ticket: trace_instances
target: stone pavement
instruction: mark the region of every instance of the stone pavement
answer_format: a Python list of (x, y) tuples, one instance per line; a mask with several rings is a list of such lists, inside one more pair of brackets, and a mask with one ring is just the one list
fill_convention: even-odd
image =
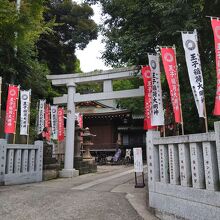
[(114, 166), (100, 166), (96, 174), (89, 174), (70, 179), (58, 179), (39, 183), (14, 186), (0, 186), (0, 220), (53, 220), (58, 219), (73, 220), (77, 219), (86, 220), (142, 220), (140, 219), (152, 220), (157, 219), (152, 213), (148, 211), (146, 204), (146, 189), (138, 188), (134, 188), (134, 174), (132, 168), (134, 167)]

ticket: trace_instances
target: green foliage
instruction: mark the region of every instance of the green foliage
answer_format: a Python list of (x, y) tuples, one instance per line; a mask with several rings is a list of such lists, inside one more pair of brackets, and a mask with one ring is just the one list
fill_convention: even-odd
[(210, 39), (212, 35), (209, 20), (204, 16), (210, 12), (213, 16), (218, 14), (219, 3), (209, 3), (205, 1), (176, 1), (170, 0), (166, 1), (154, 0), (116, 0), (111, 1), (99, 0), (103, 7), (103, 13), (107, 15), (102, 30), (105, 37), (106, 35), (106, 50), (103, 56), (108, 64), (115, 65), (131, 63), (136, 65), (145, 64), (147, 60), (147, 52), (153, 52), (156, 45), (181, 45), (181, 39), (179, 31), (182, 30), (190, 30), (197, 29), (202, 32), (201, 35), (206, 35), (206, 39)]
[(77, 92), (83, 94), (93, 93), (102, 92), (102, 85), (99, 83), (89, 83), (87, 84), (81, 84), (77, 86)]
[[(220, 1), (196, 0), (189, 1), (183, 0), (166, 0), (100, 0), (84, 0), (91, 4), (98, 2), (103, 6), (104, 24), (102, 27), (102, 32), (105, 37), (106, 48), (103, 57), (107, 64), (114, 66), (129, 65), (143, 65), (147, 64), (147, 52), (154, 52), (158, 46), (171, 46), (175, 44), (177, 48), (177, 58), (179, 70), (179, 77), (181, 92), (183, 115), (186, 132), (196, 132), (201, 130), (200, 124), (204, 123), (199, 120), (192, 93), (188, 77), (185, 60), (180, 31), (197, 29), (199, 37), (199, 49), (201, 58), (205, 89), (207, 111), (209, 122), (209, 126), (212, 130), (213, 125), (213, 121), (218, 120), (211, 115), (213, 109), (216, 85), (216, 80), (213, 35), (209, 18), (206, 18), (206, 15), (219, 16), (220, 5)], [(162, 88), (165, 95), (164, 103), (170, 103), (168, 87), (165, 80), (163, 69), (161, 66), (162, 76)], [(128, 103), (128, 107), (131, 105)]]
[(93, 11), (91, 7), (87, 4), (79, 5), (70, 0), (61, 1), (61, 0), (53, 1), (55, 0), (50, 0), (47, 4), (48, 10), (45, 14), (45, 20), (55, 19), (56, 24), (53, 28), (53, 35), (42, 35), (40, 40), (38, 43), (39, 56), (41, 61), (46, 62), (52, 74), (66, 74), (80, 71), (77, 65), (77, 59), (75, 53), (76, 48), (84, 49), (89, 42), (89, 41), (97, 38), (97, 26), (91, 18)]
[(85, 48), (89, 41), (97, 37), (97, 26), (91, 18), (93, 11), (88, 4), (78, 5), (70, 0), (21, 0), (21, 6), (19, 10), (16, 10), (16, 0), (0, 0), (0, 74), (3, 78), (2, 99), (2, 105), (4, 109), (7, 95), (7, 87), (9, 83), (20, 85), (22, 89), (32, 89), (31, 118), (31, 134), (35, 134), (35, 122), (37, 111), (36, 107), (38, 99), (47, 99), (48, 102), (52, 103), (52, 98), (66, 92), (66, 88), (56, 89), (52, 88), (51, 82), (46, 79), (46, 75), (51, 74), (69, 73), (76, 72), (81, 72), (79, 60), (75, 57), (75, 48)]
[(82, 73), (82, 71), (80, 67), (80, 60), (78, 59), (77, 58), (74, 64), (74, 71), (77, 73)]
[[(5, 102), (7, 89), (5, 84), (7, 83), (21, 84), (21, 88), (32, 88), (33, 97), (41, 97), (48, 94), (47, 93), (49, 82), (46, 87), (44, 84), (46, 74), (49, 74), (48, 67), (38, 62), (37, 56), (36, 43), (42, 33), (49, 33), (53, 30), (50, 29), (53, 24), (53, 21), (44, 22), (43, 14), (45, 9), (43, 0), (22, 0), (20, 10), (16, 11), (15, 1), (1, 0), (0, 1), (0, 71), (3, 78), (3, 107)], [(37, 86), (33, 85), (35, 82)]]
[[(46, 8), (44, 6), (45, 0), (22, 0), (20, 9), (17, 12), (15, 2), (17, 1), (0, 0), (0, 73), (3, 78), (2, 99), (2, 107), (5, 108), (7, 95), (7, 89), (8, 83), (19, 85), (21, 89), (32, 89), (32, 107), (36, 112), (36, 103), (38, 98), (46, 98), (50, 96), (51, 86), (49, 82), (47, 81), (46, 76), (49, 72), (47, 65), (43, 64), (38, 61), (38, 54), (36, 48), (36, 43), (42, 33), (47, 34), (51, 33), (53, 24), (54, 22), (49, 20), (45, 23), (43, 15)], [(35, 119), (31, 114), (31, 125), (35, 125)]]
[[(137, 114), (144, 114), (143, 103), (143, 98), (134, 98), (132, 99), (129, 98), (125, 99), (117, 100), (117, 102), (121, 108), (127, 108), (133, 112)], [(126, 80), (118, 80), (113, 82), (113, 87), (114, 91), (116, 91), (128, 89), (133, 89), (137, 88), (141, 85), (143, 84), (142, 79), (138, 78), (134, 78), (136, 79)]]

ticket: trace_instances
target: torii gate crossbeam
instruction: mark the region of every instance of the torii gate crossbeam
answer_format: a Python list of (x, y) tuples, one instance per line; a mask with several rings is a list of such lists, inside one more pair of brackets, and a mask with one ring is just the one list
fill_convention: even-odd
[[(125, 90), (120, 91), (104, 92), (99, 93), (83, 94), (76, 93), (75, 96), (75, 103), (81, 102), (92, 101), (104, 100), (115, 99), (130, 98), (139, 97), (143, 96), (144, 90), (143, 86), (142, 86), (137, 89)], [(65, 94), (61, 97), (56, 97), (53, 99), (53, 103), (56, 104), (66, 104), (68, 95), (66, 94)]]
[(120, 68), (111, 70), (99, 71), (84, 73), (67, 74), (57, 75), (47, 75), (47, 79), (52, 80), (52, 84), (56, 86), (62, 86), (67, 84), (71, 81), (77, 84), (80, 84), (94, 82), (98, 82), (108, 80), (113, 80), (126, 79), (133, 78), (139, 71), (138, 69), (134, 67), (129, 67), (131, 68)]

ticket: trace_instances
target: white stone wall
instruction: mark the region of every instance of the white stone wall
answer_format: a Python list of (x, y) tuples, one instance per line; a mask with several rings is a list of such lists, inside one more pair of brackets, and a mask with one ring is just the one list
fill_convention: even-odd
[(149, 193), (149, 205), (157, 210), (188, 219), (205, 219), (203, 220), (219, 219), (220, 213), (220, 194), (219, 187), (220, 183), (219, 176), (220, 154), (220, 122), (215, 122), (215, 132), (204, 133), (200, 134), (186, 135), (171, 137), (159, 137), (159, 132), (153, 131), (147, 132), (147, 146)]
[(43, 155), (43, 141), (36, 141), (34, 145), (28, 145), (6, 144), (6, 140), (0, 139), (0, 184), (5, 185), (9, 185), (27, 183), (43, 181), (42, 180)]

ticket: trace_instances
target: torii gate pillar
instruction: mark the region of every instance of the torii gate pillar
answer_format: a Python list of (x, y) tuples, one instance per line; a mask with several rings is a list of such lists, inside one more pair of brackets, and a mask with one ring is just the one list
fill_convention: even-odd
[(68, 83), (67, 84), (68, 91), (67, 104), (67, 116), (66, 135), (66, 141), (65, 152), (64, 169), (59, 173), (60, 175), (60, 177), (73, 177), (79, 175), (79, 171), (74, 169), (73, 167), (74, 161), (74, 138), (75, 136), (73, 131), (75, 131), (75, 105), (74, 98), (76, 90), (76, 86), (74, 82), (70, 82)]

